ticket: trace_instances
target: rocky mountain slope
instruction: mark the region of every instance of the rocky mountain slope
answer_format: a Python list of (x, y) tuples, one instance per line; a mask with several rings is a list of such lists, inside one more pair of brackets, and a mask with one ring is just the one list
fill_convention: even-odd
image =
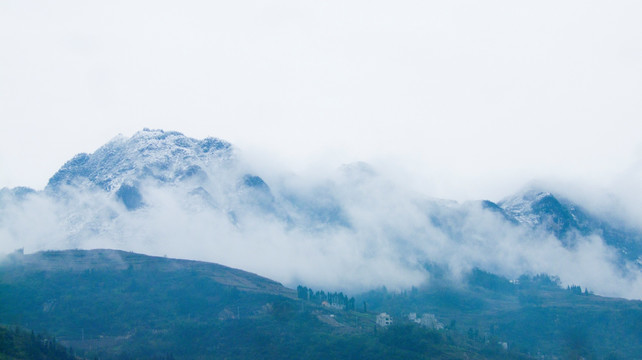
[(642, 254), (642, 233), (633, 229), (617, 224), (613, 224), (608, 221), (592, 215), (579, 205), (549, 192), (533, 190), (528, 190), (504, 199), (498, 204), (507, 216), (522, 224), (535, 228), (541, 228), (557, 237), (566, 247), (573, 247), (578, 237), (594, 235), (601, 237), (606, 244), (618, 250), (624, 259), (636, 261)]

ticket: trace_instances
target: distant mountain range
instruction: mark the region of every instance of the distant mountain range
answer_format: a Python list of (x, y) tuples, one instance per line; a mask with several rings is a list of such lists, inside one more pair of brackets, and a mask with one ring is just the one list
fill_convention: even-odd
[[(204, 245), (217, 233), (228, 239), (262, 238), (264, 246), (309, 258), (317, 262), (285, 262), (282, 274), (267, 274), (284, 281), (323, 282), (311, 267), (322, 268), (339, 273), (350, 271), (345, 284), (337, 282), (324, 284), (347, 289), (351, 283), (362, 283), (366, 288), (396, 282), (401, 288), (426, 278), (428, 264), (438, 264), (455, 272), (479, 268), (513, 278), (525, 273), (546, 272), (561, 276), (564, 282), (583, 282), (582, 274), (564, 277), (564, 265), (589, 246), (604, 248), (607, 255), (595, 255), (624, 281), (642, 275), (642, 232), (596, 215), (561, 195), (531, 188), (498, 202), (484, 201), (460, 203), (410, 193), (381, 179), (367, 164), (350, 164), (324, 179), (302, 184), (284, 174), (277, 174), (271, 184), (239, 158), (231, 144), (215, 138), (193, 139), (176, 132), (144, 129), (130, 137), (117, 137), (91, 154), (78, 154), (59, 169), (41, 191), (21, 187), (0, 190), (0, 236), (4, 245), (0, 251), (9, 252), (23, 246), (28, 251), (70, 248), (110, 247), (131, 250), (144, 251), (145, 244), (156, 244), (154, 250), (182, 257), (186, 250), (173, 252), (183, 243), (185, 248), (203, 246), (197, 250), (200, 258), (223, 262), (226, 245), (217, 240), (211, 249)], [(555, 263), (537, 261), (528, 254), (539, 248), (565, 254)], [(392, 278), (394, 272), (382, 272), (380, 280), (359, 281), (359, 272), (372, 273), (383, 266), (400, 269), (398, 278)], [(185, 237), (164, 229), (175, 221), (172, 231), (180, 232), (182, 220)], [(269, 268), (265, 264), (249, 270), (262, 271)], [(238, 255), (232, 264), (246, 265)], [(355, 265), (350, 265), (350, 252), (354, 253)], [(248, 259), (250, 266), (263, 263)], [(609, 295), (618, 292), (604, 287)], [(309, 249), (319, 245), (319, 253)], [(333, 260), (324, 263), (326, 254)], [(248, 253), (262, 250), (247, 248)]]
[[(104, 359), (138, 358), (155, 359), (219, 357), (233, 359), (262, 358), (476, 359), (635, 358), (640, 351), (640, 302), (603, 297), (597, 295), (642, 299), (642, 232), (571, 201), (563, 194), (531, 188), (497, 202), (487, 200), (459, 202), (414, 193), (390, 181), (366, 163), (347, 164), (323, 178), (302, 178), (292, 174), (258, 172), (241, 158), (231, 144), (215, 138), (193, 139), (176, 132), (144, 129), (129, 138), (119, 136), (91, 154), (79, 154), (62, 166), (42, 191), (21, 187), (0, 191), (0, 325), (15, 325), (57, 337), (67, 348), (59, 351)], [(14, 330), (0, 339), (0, 355), (55, 350), (35, 335)], [(410, 314), (426, 314), (444, 327), (429, 330), (407, 319)], [(380, 312), (391, 314), (396, 324), (386, 329), (374, 325)], [(347, 299), (351, 308), (332, 303), (333, 298)]]

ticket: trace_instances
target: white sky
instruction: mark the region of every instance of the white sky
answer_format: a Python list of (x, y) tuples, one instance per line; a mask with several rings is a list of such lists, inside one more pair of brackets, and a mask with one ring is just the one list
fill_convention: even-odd
[(47, 1), (1, 0), (0, 7), (0, 187), (24, 185), (40, 189), (63, 163), (79, 152), (91, 152), (119, 133), (130, 135), (144, 127), (176, 130), (197, 138), (213, 136), (228, 140), (255, 160), (298, 172), (329, 168), (358, 159), (377, 164), (414, 187), (432, 195), (457, 199), (486, 198), (497, 200), (534, 179), (548, 179), (610, 187), (620, 177), (642, 168), (642, 2), (638, 1), (295, 1)]

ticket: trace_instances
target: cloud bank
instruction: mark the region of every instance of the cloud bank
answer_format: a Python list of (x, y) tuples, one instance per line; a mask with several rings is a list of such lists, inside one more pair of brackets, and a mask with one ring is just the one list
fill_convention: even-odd
[(269, 188), (244, 185), (243, 165), (222, 173), (219, 168), (206, 183), (183, 182), (166, 184), (151, 181), (137, 184), (145, 205), (135, 210), (128, 209), (115, 194), (91, 187), (67, 186), (56, 191), (32, 192), (18, 196), (5, 189), (0, 202), (0, 252), (8, 253), (22, 247), (28, 252), (50, 249), (70, 249), (114, 248), (154, 255), (209, 261), (254, 272), (292, 286), (300, 284), (321, 288), (356, 292), (384, 285), (392, 290), (430, 284), (431, 276), (425, 265), (435, 264), (448, 268), (454, 280), (476, 267), (511, 278), (526, 274), (546, 273), (559, 276), (563, 284), (578, 284), (602, 295), (642, 299), (642, 273), (636, 264), (620, 262), (615, 249), (606, 245), (598, 235), (578, 236), (574, 247), (564, 247), (560, 241), (548, 232), (512, 223), (497, 212), (490, 211), (479, 202), (460, 203), (430, 198), (404, 189), (364, 164), (352, 164), (325, 178), (310, 179), (272, 174)]

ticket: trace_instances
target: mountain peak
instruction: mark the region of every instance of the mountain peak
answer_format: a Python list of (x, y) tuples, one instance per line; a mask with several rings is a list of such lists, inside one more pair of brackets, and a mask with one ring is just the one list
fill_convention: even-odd
[(119, 135), (91, 154), (82, 153), (75, 156), (50, 178), (47, 188), (56, 189), (63, 185), (89, 183), (109, 191), (117, 191), (123, 184), (132, 185), (144, 180), (152, 179), (163, 183), (180, 181), (197, 175), (206, 176), (204, 169), (216, 162), (231, 160), (233, 156), (233, 150), (230, 144), (222, 140), (210, 137), (200, 140), (188, 137), (179, 132), (159, 130), (152, 130), (146, 128), (129, 137)]
[(542, 227), (556, 236), (566, 246), (571, 246), (573, 242), (569, 237), (575, 230), (586, 235), (590, 232), (587, 226), (587, 216), (580, 210), (578, 206), (564, 199), (559, 199), (552, 193), (535, 189), (528, 189), (504, 200), (499, 203), (500, 207), (508, 214), (519, 222), (527, 224), (534, 227)]
[(557, 201), (552, 193), (536, 189), (530, 188), (502, 200), (498, 204), (506, 213), (514, 218), (519, 222), (534, 226), (540, 224), (540, 215), (533, 211), (535, 206), (543, 201), (552, 200)]

